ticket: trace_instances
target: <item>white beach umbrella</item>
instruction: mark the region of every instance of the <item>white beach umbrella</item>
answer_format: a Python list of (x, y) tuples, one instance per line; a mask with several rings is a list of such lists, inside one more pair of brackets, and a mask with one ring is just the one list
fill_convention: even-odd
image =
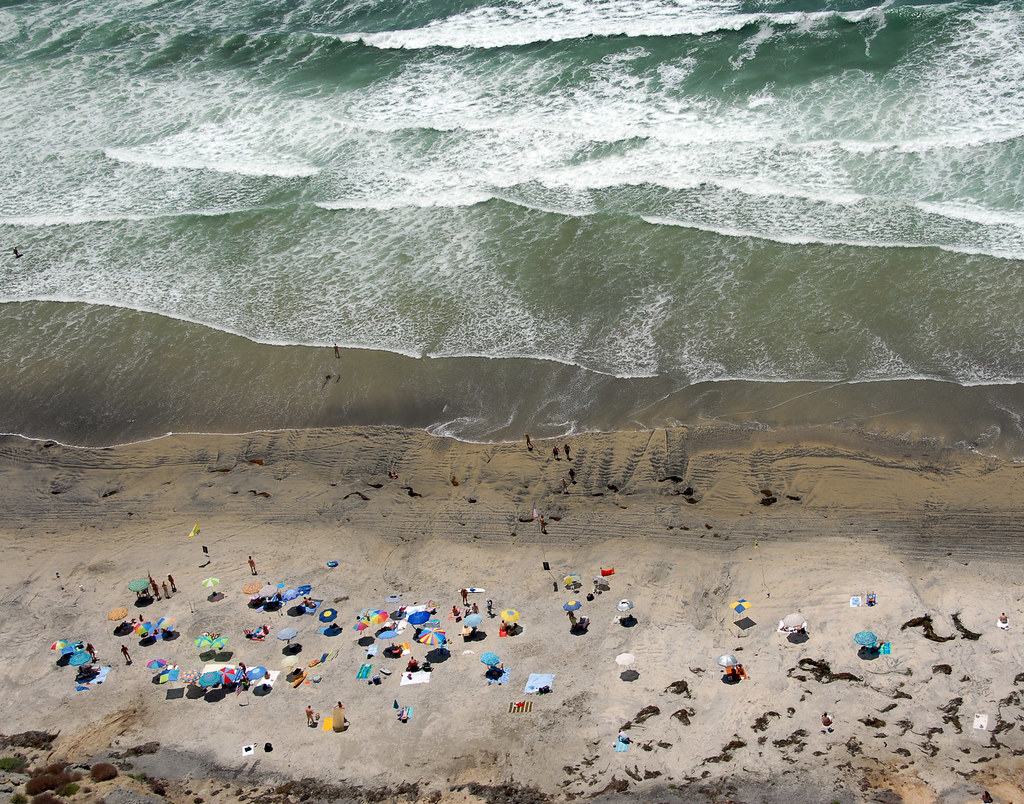
[(806, 619), (800, 612), (795, 612), (786, 616), (782, 621), (784, 626), (788, 628), (798, 628), (805, 624)]
[(731, 654), (723, 654), (718, 658), (717, 662), (720, 666), (727, 667), (733, 667), (739, 664), (738, 658)]
[(634, 606), (633, 602), (628, 599), (621, 599), (616, 605), (617, 610), (621, 612), (625, 612), (631, 610)]
[(616, 656), (615, 661), (618, 666), (623, 667), (629, 667), (635, 663), (635, 655), (631, 653), (623, 653)]

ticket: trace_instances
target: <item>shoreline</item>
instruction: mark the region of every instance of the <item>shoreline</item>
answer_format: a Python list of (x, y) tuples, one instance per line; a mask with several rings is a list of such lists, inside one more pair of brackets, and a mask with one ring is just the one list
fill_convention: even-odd
[[(1009, 800), (1024, 790), (1024, 736), (1015, 726), (1015, 675), (1024, 653), (1010, 635), (992, 626), (1001, 610), (1024, 623), (1024, 602), (1016, 580), (1024, 562), (1016, 547), (1021, 479), (1015, 464), (918, 442), (845, 434), (832, 441), (712, 428), (572, 436), (572, 465), (577, 473), (567, 495), (558, 483), (570, 464), (550, 455), (554, 443), (469, 445), (398, 428), (321, 429), (216, 437), (178, 436), (116, 449), (80, 449), (0, 438), (0, 474), (9, 490), (4, 500), (0, 625), (10, 636), (3, 665), (9, 680), (8, 734), (30, 729), (60, 733), (51, 755), (87, 764), (153, 740), (161, 746), (153, 756), (133, 759), (134, 771), (181, 782), (167, 797), (185, 804), (208, 775), (242, 784), (227, 796), (248, 799), (254, 785), (269, 794), (286, 780), (318, 779), (311, 794), (316, 801), (331, 797), (316, 785), (389, 790), (385, 801), (711, 800), (730, 789), (736, 801), (789, 801), (825, 787), (843, 804), (887, 788), (907, 802), (950, 800), (983, 785)], [(394, 592), (410, 602), (437, 599), (442, 626), (455, 636), (450, 658), (435, 665), (431, 684), (401, 686), (394, 675), (378, 687), (356, 678), (367, 658), (355, 632), (329, 638), (316, 633), (312, 616), (273, 615), (274, 632), (295, 625), (305, 661), (337, 649), (338, 654), (322, 666), (323, 682), (278, 689), (241, 707), (236, 695), (168, 698), (144, 663), (162, 651), (183, 669), (201, 665), (192, 638), (211, 628), (230, 636), (227, 661), (278, 666), (285, 658), (276, 639), (256, 646), (241, 637), (262, 615), (252, 613), (239, 589), (252, 578), (245, 557), (253, 554), (262, 581), (309, 584), (344, 623)], [(136, 611), (177, 617), (182, 636), (165, 649), (129, 642), (135, 663), (125, 668), (104, 614), (118, 604), (135, 612), (124, 584), (133, 577), (174, 573), (180, 593)], [(496, 625), (485, 618), (483, 642), (463, 643), (444, 615), (462, 585), (485, 586), (497, 609), (516, 608), (524, 628), (514, 639), (498, 638)], [(112, 669), (107, 683), (76, 693), (68, 669), (54, 666), (46, 646), (57, 637), (85, 638)], [(589, 632), (572, 636), (562, 604), (585, 593), (601, 568), (615, 567), (610, 589), (580, 609), (591, 621)], [(352, 723), (340, 736), (305, 728), (302, 707), (327, 711), (340, 698)], [(530, 715), (508, 714), (530, 672), (555, 672), (552, 696), (526, 696), (534, 702)], [(854, 630), (875, 630), (893, 645), (893, 655), (864, 660), (852, 642)], [(732, 687), (721, 683), (715, 656), (740, 650), (750, 679)], [(807, 644), (788, 644), (774, 622), (798, 609), (809, 619)], [(507, 685), (486, 685), (480, 651), (498, 651), (513, 676)], [(626, 596), (636, 603), (637, 625), (622, 628), (614, 601)], [(901, 626), (929, 614), (939, 635), (952, 642), (926, 640), (920, 629)], [(636, 744), (622, 755), (612, 749), (616, 732), (628, 721)], [(816, 680), (806, 659), (861, 681)], [(634, 653), (636, 681), (621, 680), (614, 658)], [(754, 625), (740, 625), (729, 604), (746, 597)], [(243, 760), (239, 747), (271, 741), (276, 751)], [(877, 592), (876, 609), (850, 608), (849, 596)], [(818, 735), (822, 709), (838, 717), (835, 735)], [(392, 699), (416, 708), (408, 724), (395, 720)], [(215, 601), (198, 582), (214, 574), (225, 597)], [(580, 592), (559, 583), (562, 574), (580, 573)], [(981, 639), (971, 641), (955, 632), (951, 615)], [(971, 729), (973, 712), (988, 713), (985, 732)], [(544, 535), (531, 515), (535, 504), (549, 523)]]

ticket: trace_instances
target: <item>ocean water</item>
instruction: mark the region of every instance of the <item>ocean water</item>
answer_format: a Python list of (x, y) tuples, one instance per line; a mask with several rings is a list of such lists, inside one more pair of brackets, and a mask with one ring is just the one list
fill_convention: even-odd
[(0, 411), (0, 430), (85, 444), (115, 443), (170, 432), (392, 423), (473, 440), (720, 421), (762, 427), (840, 424), (1024, 456), (1024, 2), (861, 2), (854, 0), (433, 0), (426, 2), (285, 0), (0, 1)]

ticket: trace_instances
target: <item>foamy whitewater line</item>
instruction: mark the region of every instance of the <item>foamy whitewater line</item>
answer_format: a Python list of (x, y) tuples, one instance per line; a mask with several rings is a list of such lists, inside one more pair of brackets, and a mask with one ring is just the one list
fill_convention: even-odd
[[(631, 38), (685, 36), (699, 37), (714, 33), (738, 31), (749, 26), (774, 26), (799, 29), (804, 34), (836, 20), (855, 24), (884, 14), (889, 3), (863, 10), (847, 12), (832, 11), (731, 14), (739, 6), (722, 2), (692, 2), (685, 8), (656, 0), (634, 0), (630, 2), (609, 2), (583, 5), (566, 0), (556, 0), (542, 4), (482, 8), (412, 29), (324, 35), (381, 49), (418, 49), (442, 47), (456, 49), (491, 49), (589, 38), (626, 36)], [(919, 13), (942, 13), (941, 7), (913, 7)]]
[(263, 157), (248, 160), (235, 158), (226, 158), (222, 155), (196, 153), (190, 156), (182, 154), (178, 155), (153, 153), (142, 150), (135, 150), (119, 148), (106, 148), (103, 153), (107, 158), (119, 162), (164, 170), (184, 169), (191, 170), (206, 170), (214, 172), (256, 177), (293, 178), (307, 178), (317, 175), (321, 169), (302, 160), (267, 160)]
[(932, 248), (951, 253), (975, 256), (984, 256), (1016, 261), (1022, 259), (1021, 255), (994, 249), (989, 250), (965, 247), (939, 243), (915, 243), (899, 241), (882, 241), (876, 242), (851, 239), (818, 237), (813, 235), (791, 235), (775, 234), (731, 227), (717, 226), (698, 222), (678, 220), (655, 216), (640, 215), (639, 218), (652, 225), (662, 225), (696, 230), (727, 237), (748, 238), (799, 246), (814, 245), (827, 245), (874, 249), (883, 248), (916, 249), (927, 249)]

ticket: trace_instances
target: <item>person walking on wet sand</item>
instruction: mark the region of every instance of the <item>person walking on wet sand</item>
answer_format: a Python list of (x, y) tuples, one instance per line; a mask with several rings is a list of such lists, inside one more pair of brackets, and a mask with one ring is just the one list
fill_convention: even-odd
[(254, 576), (258, 575), (258, 574), (254, 560), (251, 555), (248, 558), (248, 563), (250, 567), (251, 573)]
[(530, 436), (527, 431), (524, 435), (527, 448), (529, 451), (533, 451), (533, 447)]
[(167, 579), (170, 585), (172, 593), (176, 593), (177, 589), (173, 577), (168, 573)]
[(546, 525), (546, 521), (542, 515), (539, 518), (540, 529), (542, 534), (547, 534)]
[(337, 343), (335, 343), (333, 349), (334, 347), (334, 353), (336, 358), (340, 359), (340, 352), (339, 347)]
[(125, 660), (125, 665), (132, 665), (132, 660), (129, 653), (128, 649), (126, 645), (121, 645), (121, 652)]
[(13, 249), (13, 253), (15, 258), (19, 258), (23, 256), (23, 255), (16, 246)]
[(563, 447), (564, 452), (567, 460), (571, 461), (570, 452), (570, 447), (569, 443), (565, 443)]
[(567, 495), (568, 491), (568, 484), (565, 478), (562, 478), (561, 481), (562, 493)]
[(556, 444), (552, 449), (552, 454), (554, 459), (556, 460), (560, 460), (559, 448)]

